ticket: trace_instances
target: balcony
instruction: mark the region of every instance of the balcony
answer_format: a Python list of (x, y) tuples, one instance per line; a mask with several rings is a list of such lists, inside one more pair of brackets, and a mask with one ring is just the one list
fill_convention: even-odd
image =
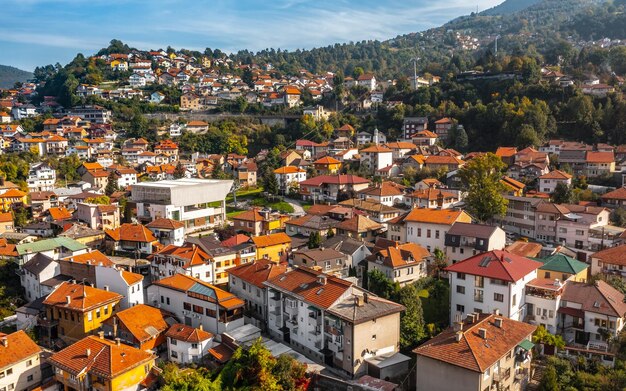
[(509, 379), (511, 375), (511, 369), (510, 367), (505, 370), (500, 370), (500, 371), (493, 374), (493, 381), (496, 382), (503, 382)]
[(317, 327), (315, 328), (310, 330), (309, 333), (312, 335), (317, 336), (321, 335), (321, 328)]
[(474, 295), (474, 300), (475, 302), (479, 302), (482, 303), (484, 301), (482, 293), (481, 295)]

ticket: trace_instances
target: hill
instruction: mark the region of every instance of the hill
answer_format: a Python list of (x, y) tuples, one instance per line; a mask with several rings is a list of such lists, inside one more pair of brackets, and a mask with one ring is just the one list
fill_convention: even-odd
[(12, 88), (15, 82), (24, 82), (33, 77), (32, 73), (10, 66), (0, 65), (0, 88)]
[(505, 0), (504, 2), (498, 5), (484, 11), (479, 14), (483, 15), (506, 15), (514, 13), (522, 10), (541, 2), (541, 0)]

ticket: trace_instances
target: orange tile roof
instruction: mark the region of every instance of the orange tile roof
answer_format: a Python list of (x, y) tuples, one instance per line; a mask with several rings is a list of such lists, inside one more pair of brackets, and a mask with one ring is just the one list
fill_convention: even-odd
[(604, 152), (588, 151), (586, 157), (586, 162), (589, 163), (610, 163), (615, 162), (615, 160), (613, 152)]
[(598, 259), (602, 261), (610, 264), (619, 265), (626, 265), (626, 243), (618, 246), (608, 248), (597, 252), (592, 254), (591, 257), (593, 259)]
[(149, 243), (157, 241), (157, 240), (149, 229), (144, 226), (140, 224), (132, 224), (126, 223), (115, 229), (111, 230), (105, 230), (106, 234), (116, 241), (125, 241), (138, 242)]
[(435, 121), (435, 124), (451, 124), (452, 122), (453, 121), (449, 118), (445, 117), (439, 120)]
[(93, 336), (89, 336), (52, 355), (49, 360), (53, 366), (58, 367), (75, 375), (82, 373), (89, 373), (93, 375), (109, 379), (115, 378), (122, 374), (130, 371), (134, 368), (140, 365), (146, 364), (155, 359), (154, 353), (145, 351), (123, 344), (117, 345), (115, 341), (112, 341)]
[(313, 164), (325, 165), (334, 164), (339, 164), (342, 163), (338, 160), (334, 158), (329, 156), (325, 156), (315, 161)]
[(166, 333), (167, 337), (177, 340), (192, 343), (199, 343), (213, 338), (213, 333), (207, 332), (200, 328), (196, 328), (182, 324), (178, 323), (171, 326)]
[(466, 212), (460, 210), (444, 209), (438, 209), (416, 208), (411, 211), (406, 217), (405, 221), (412, 222), (416, 222), (436, 224), (440, 224), (451, 225), (459, 219), (463, 215), (467, 215)]
[(2, 194), (0, 194), (0, 198), (21, 198), (27, 195), (23, 192), (17, 189), (9, 189), (9, 190)]
[(12, 366), (26, 359), (39, 354), (42, 350), (22, 329), (13, 333), (9, 334), (0, 333), (0, 340), (6, 340), (7, 347), (0, 343), (0, 371), (7, 367)]
[(184, 261), (182, 267), (186, 269), (193, 266), (203, 265), (208, 263), (212, 260), (211, 256), (204, 251), (198, 246), (194, 244), (186, 244), (182, 246), (169, 245), (149, 256), (150, 259), (156, 256)]
[(116, 264), (105, 255), (98, 250), (92, 250), (90, 252), (69, 257), (62, 259), (64, 261), (75, 263), (94, 265), (100, 265), (108, 267), (112, 267)]
[(226, 345), (227, 344), (221, 344), (217, 345), (212, 348), (208, 351), (210, 355), (220, 363), (224, 363), (228, 362), (234, 353), (233, 349)]
[(626, 188), (622, 187), (615, 190), (608, 192), (600, 197), (604, 200), (626, 200)]
[(383, 153), (392, 152), (392, 150), (388, 148), (383, 146), (374, 145), (367, 148), (360, 150), (360, 152), (371, 153)]
[(207, 123), (203, 121), (191, 121), (187, 123), (187, 126), (208, 126), (208, 123)]
[(300, 267), (295, 269), (281, 274), (269, 280), (264, 284), (289, 292), (294, 295), (299, 297), (304, 301), (322, 308), (327, 309), (340, 299), (352, 286), (351, 282), (304, 267)]
[(152, 284), (157, 285), (167, 288), (179, 291), (187, 292), (195, 287), (201, 287), (210, 289), (214, 293), (214, 297), (217, 298), (219, 304), (223, 307), (225, 302), (230, 306), (224, 308), (231, 308), (243, 306), (244, 302), (231, 293), (223, 290), (199, 279), (179, 273), (172, 276), (161, 279)]
[(121, 270), (122, 277), (128, 285), (129, 286), (131, 286), (143, 280), (143, 275), (137, 273), (129, 272), (125, 270)]
[(414, 134), (412, 137), (425, 138), (438, 138), (438, 135), (428, 130), (424, 130)]
[(69, 219), (73, 217), (72, 213), (64, 207), (51, 207), (48, 211), (50, 214), (51, 218), (55, 221), (64, 220)]
[(244, 234), (238, 234), (236, 235), (224, 240), (221, 242), (222, 246), (231, 248), (229, 247), (237, 246), (237, 245), (245, 243), (250, 242), (250, 237)]
[(518, 152), (516, 147), (498, 147), (495, 153), (496, 156), (501, 157), (513, 157)]
[[(145, 342), (155, 337), (154, 332), (163, 333), (169, 328), (166, 318), (172, 315), (168, 312), (145, 304), (139, 304), (116, 313), (113, 317), (127, 330), (132, 334), (134, 338), (140, 342)], [(113, 318), (109, 318), (104, 322), (108, 324), (113, 324)]]
[(16, 249), (16, 245), (8, 243), (6, 239), (4, 238), (0, 238), (0, 256), (12, 257), (16, 257), (18, 255)]
[[(470, 323), (466, 320), (463, 325), (462, 338), (457, 343), (454, 328), (450, 327), (441, 333), (417, 348), (413, 352), (419, 355), (477, 372), (482, 373), (489, 368), (525, 339), (529, 339), (537, 326), (509, 319), (505, 317), (498, 317), (492, 314), (481, 314), (478, 321)], [(481, 328), (486, 330), (487, 342), (478, 334)], [(502, 323), (501, 328), (495, 325), (495, 318), (501, 319)]]
[(253, 222), (261, 222), (265, 221), (265, 218), (261, 215), (257, 209), (252, 209), (254, 210), (245, 211), (231, 217), (232, 220), (237, 220)]
[(446, 191), (441, 189), (435, 188), (426, 188), (428, 189), (417, 190), (409, 195), (407, 197), (418, 199), (422, 199), (430, 201), (436, 201), (440, 196), (444, 199), (458, 199), (458, 196), (454, 193)]
[(156, 218), (156, 219), (146, 225), (146, 227), (151, 228), (167, 229), (176, 230), (174, 229), (184, 228), (184, 224), (178, 221), (170, 219), (162, 218)]
[(539, 177), (539, 179), (571, 179), (572, 175), (569, 174), (560, 170), (554, 170), (550, 172)]
[(397, 242), (391, 246), (386, 246), (378, 250), (367, 259), (372, 262), (378, 262), (379, 260), (386, 266), (394, 268), (407, 266), (423, 262), (423, 260), (431, 255), (428, 250), (418, 244), (412, 243), (398, 244)]
[[(117, 293), (96, 288), (80, 284), (68, 282), (62, 282), (42, 303), (49, 306), (65, 308), (71, 310), (84, 312), (111, 303), (117, 303), (124, 297)], [(68, 304), (67, 300), (68, 295), (70, 299)]]
[(289, 174), (305, 172), (305, 170), (303, 170), (297, 167), (293, 166), (285, 166), (274, 170), (275, 175), (276, 174)]
[(447, 156), (431, 155), (426, 158), (424, 163), (428, 165), (429, 164), (447, 164), (462, 165), (466, 162), (454, 156)]
[(382, 197), (380, 196), (395, 196), (402, 195), (405, 187), (394, 182), (388, 181), (384, 181), (380, 185), (369, 187), (368, 188), (358, 192), (360, 194)]
[(13, 216), (11, 212), (2, 212), (4, 213), (0, 213), (0, 223), (14, 222), (13, 221)]
[(291, 238), (284, 232), (277, 233), (263, 236), (255, 237), (250, 238), (258, 248), (262, 248), (284, 244), (291, 244)]
[(237, 277), (248, 283), (256, 286), (263, 289), (263, 282), (267, 281), (278, 275), (287, 272), (287, 266), (282, 264), (278, 264), (266, 259), (260, 259), (228, 269), (229, 275)]
[(543, 247), (541, 244), (537, 243), (521, 241), (516, 241), (510, 245), (505, 248), (506, 251), (511, 253), (517, 255), (525, 257), (537, 257), (541, 251)]

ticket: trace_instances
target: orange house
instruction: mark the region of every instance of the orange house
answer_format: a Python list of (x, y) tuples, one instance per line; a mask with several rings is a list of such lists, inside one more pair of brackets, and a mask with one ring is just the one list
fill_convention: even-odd
[(105, 321), (102, 328), (106, 336), (118, 338), (123, 342), (144, 351), (155, 350), (165, 347), (166, 339), (165, 334), (169, 327), (167, 320), (174, 317), (173, 315), (164, 310), (143, 304), (139, 304), (117, 313), (112, 317)]

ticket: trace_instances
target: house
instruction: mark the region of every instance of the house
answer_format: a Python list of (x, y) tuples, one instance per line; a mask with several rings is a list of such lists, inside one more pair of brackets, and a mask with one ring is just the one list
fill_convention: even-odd
[(369, 187), (358, 192), (359, 199), (375, 202), (387, 206), (394, 206), (398, 204), (404, 203), (404, 186), (403, 186), (391, 181), (384, 181), (382, 183)]
[(439, 137), (437, 134), (428, 130), (424, 130), (411, 135), (411, 139), (415, 145), (426, 146), (433, 146), (436, 144)]
[(451, 290), (451, 315), (450, 324), (454, 323), (456, 318), (471, 312), (479, 312), (488, 313), (497, 309), (504, 317), (516, 320), (523, 320), (528, 313), (525, 302), (524, 289), (526, 284), (537, 277), (537, 269), (542, 266), (542, 263), (501, 250), (494, 250), (478, 254), (449, 266), (445, 269), (448, 273)]
[(113, 292), (118, 293), (123, 297), (119, 303), (119, 309), (125, 309), (144, 303), (143, 286), (143, 275), (125, 270), (120, 267), (113, 267), (101, 265), (95, 265), (95, 279), (97, 287)]
[(401, 210), (394, 207), (381, 204), (376, 202), (354, 198), (340, 202), (340, 206), (348, 208), (353, 208), (366, 214), (368, 218), (378, 223), (383, 224), (396, 217), (401, 213)]
[(9, 334), (0, 333), (0, 389), (11, 390), (34, 390), (40, 387), (42, 380), (42, 365), (43, 351), (28, 335), (23, 329)]
[(338, 174), (340, 169), (342, 165), (341, 161), (329, 156), (325, 156), (313, 162), (314, 167), (317, 175), (331, 175)]
[[(304, 267), (300, 267), (276, 276), (264, 282), (268, 298), (267, 321), (270, 336), (278, 339), (309, 358), (333, 368), (352, 378), (365, 374), (368, 366), (366, 360), (398, 354), (400, 312), (404, 310), (403, 306), (378, 297), (357, 287), (351, 282)], [(403, 361), (404, 356), (400, 355), (395, 357)]]
[(27, 181), (29, 192), (47, 191), (51, 191), (55, 189), (56, 175), (56, 170), (45, 163), (34, 163), (29, 165), (29, 171)]
[(450, 130), (454, 124), (453, 120), (449, 118), (445, 117), (435, 121), (435, 126), (434, 133), (442, 140), (448, 140), (448, 137)]
[(448, 172), (458, 170), (466, 163), (459, 158), (455, 156), (439, 155), (431, 155), (426, 157), (424, 161), (424, 167), (434, 172), (441, 170)]
[(238, 231), (242, 231), (250, 234), (253, 236), (265, 235), (276, 232), (284, 228), (284, 223), (290, 217), (277, 213), (273, 213), (269, 210), (265, 209), (261, 210), (254, 208), (254, 209), (240, 213), (231, 217), (234, 228)]
[(191, 276), (178, 274), (156, 281), (147, 288), (147, 303), (156, 306), (160, 305), (161, 309), (168, 311), (179, 319), (183, 320), (186, 325), (197, 328), (201, 325), (206, 330), (215, 335), (233, 330), (244, 325), (243, 312), (244, 302), (232, 294)]
[(615, 172), (615, 160), (614, 153), (612, 152), (587, 151), (585, 161), (585, 165), (584, 172), (586, 176), (591, 177), (595, 177), (609, 175)]
[(155, 363), (156, 355), (119, 342), (105, 339), (101, 336), (88, 336), (58, 352), (53, 354), (48, 360), (52, 367), (56, 381), (62, 385), (64, 389), (85, 390), (91, 389), (108, 390), (118, 390), (125, 389), (129, 390), (146, 389), (143, 385), (150, 376)]
[(416, 389), (420, 391), (425, 390), (442, 391), (451, 389), (481, 391), (495, 389), (525, 389), (531, 378), (532, 336), (537, 326), (509, 319), (496, 314), (476, 314), (472, 313), (464, 320), (456, 322), (450, 327), (414, 350), (417, 357), (416, 368)]
[(78, 106), (74, 107), (69, 111), (68, 116), (73, 117), (79, 117), (92, 123), (101, 124), (111, 123), (112, 114), (111, 111), (97, 105), (85, 105), (83, 106)]
[(413, 208), (447, 209), (452, 208), (460, 201), (458, 193), (435, 188), (428, 188), (421, 190), (417, 190), (409, 194), (404, 197), (406, 204), (410, 205)]
[[(114, 268), (115, 264), (105, 255), (98, 250), (92, 250), (85, 253), (64, 258), (58, 260), (60, 268), (60, 273), (63, 275), (70, 276), (75, 280), (90, 284), (93, 286), (97, 286), (97, 281), (96, 270), (98, 266), (109, 268)], [(101, 286), (104, 287), (105, 283)]]
[[(131, 195), (132, 201), (136, 203), (138, 220), (148, 222), (160, 218), (165, 218), (175, 220), (184, 224), (186, 233), (209, 228), (222, 224), (226, 219), (225, 197), (231, 191), (233, 180), (222, 180), (191, 178), (182, 179), (166, 180), (154, 182), (146, 182), (138, 183), (132, 186)], [(220, 206), (211, 206), (218, 202)]]
[(202, 323), (196, 328), (183, 324), (178, 323), (172, 325), (166, 333), (168, 357), (169, 361), (185, 365), (201, 363), (204, 356), (208, 354), (210, 348), (213, 347), (213, 334), (203, 330)]
[(535, 239), (558, 244), (570, 246), (579, 250), (591, 250), (590, 233), (592, 229), (608, 225), (610, 213), (609, 210), (603, 207), (567, 204), (557, 204), (546, 202), (542, 202), (537, 205), (535, 209)]
[(166, 341), (165, 335), (174, 319), (170, 313), (161, 309), (143, 304), (139, 304), (118, 312), (104, 322), (102, 328), (105, 336), (110, 339), (119, 338), (123, 344), (132, 346), (143, 351), (160, 351), (164, 350)]
[(149, 102), (153, 104), (159, 104), (165, 99), (165, 95), (163, 93), (156, 91), (155, 90), (150, 96)]
[(604, 194), (600, 197), (604, 206), (611, 208), (622, 208), (626, 207), (626, 187), (621, 187), (615, 190), (611, 191)]
[(27, 205), (27, 193), (21, 191), (17, 189), (10, 189), (0, 195), (0, 211), (5, 212), (9, 212), (15, 207), (19, 205)]
[(103, 230), (92, 229), (84, 225), (77, 223), (65, 228), (66, 229), (57, 236), (64, 237), (72, 239), (79, 243), (91, 248), (100, 248), (104, 243), (105, 234)]
[(292, 264), (299, 267), (303, 266), (342, 278), (348, 277), (349, 266), (351, 267), (348, 256), (332, 248), (321, 248), (305, 249), (292, 252)]
[(58, 262), (43, 254), (37, 254), (22, 266), (19, 270), (21, 284), (25, 292), (25, 298), (29, 302), (46, 296), (56, 288), (57, 282), (63, 281), (60, 278), (55, 281), (51, 280), (60, 274), (60, 266)]
[(252, 237), (251, 240), (255, 244), (257, 253), (256, 256), (257, 259), (268, 259), (276, 263), (278, 263), (286, 261), (291, 247), (291, 238), (286, 234), (282, 232), (262, 236)]
[(156, 218), (156, 219), (145, 225), (153, 234), (162, 245), (166, 246), (171, 245), (180, 246), (184, 243), (185, 235), (184, 224), (175, 220), (163, 218)]
[(70, 344), (100, 330), (102, 323), (113, 315), (118, 309), (118, 304), (122, 298), (120, 294), (92, 287), (74, 282), (63, 282), (53, 292), (49, 294), (43, 302), (46, 309), (46, 319), (49, 325), (43, 333), (53, 344), (55, 334), (66, 343)]
[(277, 264), (267, 259), (259, 259), (251, 262), (239, 265), (228, 270), (229, 279), (228, 284), (228, 291), (234, 294), (245, 302), (244, 315), (246, 324), (250, 323), (264, 330), (267, 327), (265, 322), (268, 318), (267, 310), (268, 306), (268, 300), (263, 283), (273, 278), (286, 272), (288, 267), (284, 264)]
[(473, 219), (465, 212), (460, 210), (444, 209), (414, 209), (404, 218), (404, 222), (406, 233), (406, 241), (418, 244), (426, 248), (429, 252), (433, 252), (436, 248), (445, 249), (445, 235), (456, 222), (471, 223)]
[(13, 232), (15, 228), (14, 223), (13, 217), (12, 213), (8, 212), (0, 212), (0, 235), (5, 233), (6, 232)]
[(88, 183), (91, 185), (91, 188), (104, 191), (108, 183), (109, 178), (110, 174), (105, 170), (100, 171), (89, 171), (82, 175), (81, 180)]
[(302, 235), (308, 237), (313, 233), (317, 233), (322, 237), (326, 237), (330, 232), (334, 232), (334, 229), (339, 222), (338, 220), (326, 215), (321, 216), (319, 215), (307, 214), (303, 216), (296, 217), (285, 222), (285, 233), (290, 236)]
[(370, 73), (364, 73), (357, 78), (357, 85), (360, 86), (364, 87), (368, 90), (373, 92), (376, 88), (377, 84), (376, 79), (374, 75)]
[(87, 251), (87, 247), (81, 243), (66, 237), (59, 236), (54, 238), (39, 240), (35, 242), (27, 242), (16, 245), (16, 251), (19, 258), (18, 263), (20, 265), (24, 264), (37, 254), (41, 253), (55, 260), (86, 253)]
[(198, 110), (202, 108), (202, 101), (201, 97), (193, 93), (187, 93), (180, 96), (180, 106), (181, 110)]
[(594, 253), (590, 255), (591, 267), (590, 274), (593, 276), (600, 274), (607, 276), (617, 276), (626, 279), (626, 243), (618, 246), (607, 248)]
[(412, 154), (416, 150), (416, 146), (414, 143), (406, 141), (399, 141), (395, 142), (390, 142), (385, 144), (386, 147), (392, 150), (392, 156), (394, 161), (400, 159), (404, 158)]
[(274, 170), (274, 173), (279, 185), (279, 190), (282, 194), (286, 194), (291, 193), (293, 189), (297, 190), (299, 188), (299, 184), (307, 179), (307, 175), (306, 171), (297, 167), (291, 166), (284, 166)]
[(554, 192), (558, 184), (562, 183), (568, 187), (571, 187), (572, 175), (562, 171), (558, 170), (554, 170), (538, 177), (538, 190), (544, 193), (550, 194)]
[(128, 253), (133, 255), (146, 254), (144, 255), (152, 254), (153, 246), (158, 242), (150, 230), (144, 226), (140, 224), (125, 223), (118, 227), (119, 228), (105, 230), (106, 238), (105, 237), (107, 249), (118, 252), (119, 251)]
[(382, 230), (384, 226), (360, 214), (356, 214), (351, 218), (345, 220), (336, 225), (336, 229), (338, 234), (362, 240), (363, 241), (373, 241)]
[(487, 251), (504, 249), (506, 242), (506, 233), (500, 227), (482, 224), (472, 224), (461, 222), (455, 222), (445, 235), (445, 251), (448, 264), (453, 264), (476, 254)]
[(320, 175), (300, 182), (300, 193), (305, 200), (311, 200), (337, 202), (337, 195), (355, 193), (368, 187), (371, 182), (367, 179), (354, 175)]
[(213, 261), (208, 254), (195, 244), (186, 244), (182, 246), (169, 245), (152, 254), (148, 257), (151, 262), (151, 266), (152, 282), (166, 277), (170, 277), (177, 274), (185, 274), (210, 283), (214, 283), (214, 272)]
[(83, 222), (92, 229), (105, 230), (113, 230), (119, 227), (121, 223), (119, 207), (115, 205), (106, 205), (80, 202), (76, 204), (76, 209), (74, 216), (77, 220)]
[(367, 148), (365, 148), (359, 151), (360, 155), (360, 162), (363, 167), (373, 172), (380, 170), (389, 166), (393, 163), (393, 151), (389, 148), (382, 146), (374, 145)]
[(560, 253), (556, 253), (544, 258), (536, 258), (534, 259), (544, 264), (538, 270), (538, 279), (554, 280), (558, 280), (564, 283), (567, 281), (586, 282), (589, 277), (589, 272), (590, 266), (586, 263), (580, 261)]
[[(376, 270), (382, 273), (390, 280), (403, 286), (414, 282), (427, 275), (426, 265), (427, 259), (431, 254), (423, 247), (414, 243), (402, 243), (382, 239), (378, 239), (371, 255), (365, 258), (367, 271), (370, 272)], [(367, 273), (363, 273), (364, 278), (367, 278)]]
[(200, 133), (208, 131), (209, 126), (207, 122), (201, 121), (191, 121), (186, 124), (186, 131), (187, 131), (191, 133)]

